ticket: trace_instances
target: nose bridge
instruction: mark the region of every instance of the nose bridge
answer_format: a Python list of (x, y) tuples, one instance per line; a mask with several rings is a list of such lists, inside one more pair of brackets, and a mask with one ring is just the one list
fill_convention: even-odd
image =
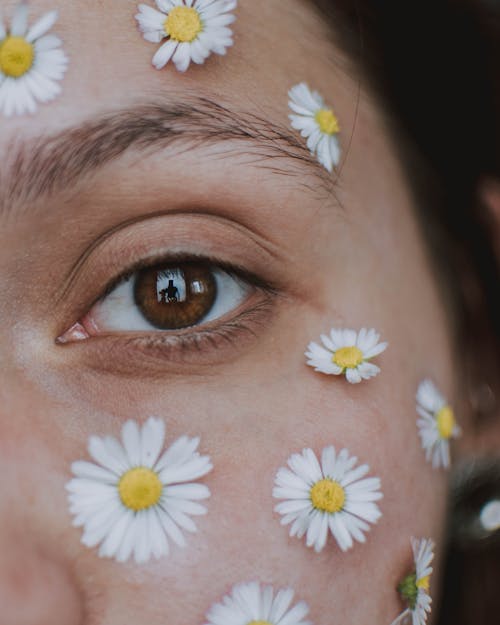
[(5, 535), (0, 543), (0, 604), (1, 608), (0, 621), (3, 625), (83, 625), (84, 620), (83, 607), (79, 591), (66, 565), (53, 554), (45, 553), (43, 549), (24, 534), (12, 531), (10, 535)]
[[(66, 516), (64, 487), (63, 462), (59, 460), (57, 446), (51, 447), (52, 430), (48, 426), (49, 409), (38, 393), (30, 393), (33, 389), (20, 368), (11, 361), (7, 366), (0, 369), (0, 625), (83, 625), (84, 621), (82, 594), (75, 580), (72, 566), (67, 557), (66, 536), (69, 526)], [(1, 354), (0, 360), (5, 361), (5, 354)]]

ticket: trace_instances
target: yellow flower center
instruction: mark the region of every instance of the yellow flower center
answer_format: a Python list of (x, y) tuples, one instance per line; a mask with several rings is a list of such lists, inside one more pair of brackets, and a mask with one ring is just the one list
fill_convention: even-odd
[(164, 23), (164, 29), (166, 34), (173, 40), (181, 42), (192, 42), (199, 34), (203, 28), (201, 19), (199, 13), (195, 8), (182, 6), (177, 6), (170, 11), (167, 18)]
[(420, 589), (422, 589), (428, 592), (429, 592), (430, 586), (430, 576), (426, 576), (416, 581), (416, 587)]
[(118, 487), (120, 497), (123, 504), (128, 508), (136, 512), (155, 506), (159, 501), (163, 490), (163, 486), (157, 474), (150, 469), (143, 467), (137, 467), (128, 471), (121, 477)]
[(340, 130), (339, 122), (337, 118), (332, 110), (324, 109), (319, 109), (315, 115), (315, 119), (322, 133), (329, 135), (337, 134)]
[(447, 405), (440, 409), (436, 416), (437, 421), (437, 425), (439, 434), (442, 439), (449, 439), (452, 435), (455, 425), (455, 419), (453, 411), (450, 406)]
[(353, 368), (359, 365), (363, 362), (363, 354), (361, 350), (354, 346), (349, 347), (344, 347), (339, 349), (334, 353), (332, 358), (332, 362), (343, 368)]
[(21, 37), (13, 36), (9, 36), (2, 42), (0, 42), (0, 71), (5, 75), (9, 77), (18, 78), (27, 73), (32, 67), (34, 60), (34, 46)]
[(326, 478), (319, 481), (311, 488), (310, 495), (312, 504), (315, 508), (324, 512), (333, 513), (340, 512), (343, 508), (345, 501), (345, 491), (339, 483), (329, 478)]
[(259, 620), (257, 621), (252, 621), (247, 625), (272, 625), (269, 621)]

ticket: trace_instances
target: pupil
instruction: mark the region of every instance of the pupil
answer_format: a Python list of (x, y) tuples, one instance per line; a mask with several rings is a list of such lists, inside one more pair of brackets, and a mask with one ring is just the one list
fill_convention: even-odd
[(141, 312), (148, 321), (158, 329), (167, 330), (174, 330), (190, 327), (200, 322), (210, 311), (214, 303), (216, 295), (216, 285), (215, 280), (210, 269), (202, 265), (194, 263), (184, 263), (177, 265), (165, 265), (146, 269), (138, 273), (134, 288), (135, 302)]

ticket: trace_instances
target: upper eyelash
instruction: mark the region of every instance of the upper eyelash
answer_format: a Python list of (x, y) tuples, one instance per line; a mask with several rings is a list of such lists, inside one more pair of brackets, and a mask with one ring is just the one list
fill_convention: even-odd
[(231, 264), (212, 257), (207, 256), (190, 254), (189, 255), (175, 254), (173, 255), (165, 255), (139, 261), (109, 281), (105, 287), (102, 294), (92, 303), (91, 307), (108, 296), (120, 285), (142, 270), (152, 268), (158, 265), (168, 264), (169, 265), (193, 263), (203, 263), (219, 269), (244, 281), (249, 284), (270, 294), (276, 295), (278, 291), (277, 287), (266, 280), (242, 267)]

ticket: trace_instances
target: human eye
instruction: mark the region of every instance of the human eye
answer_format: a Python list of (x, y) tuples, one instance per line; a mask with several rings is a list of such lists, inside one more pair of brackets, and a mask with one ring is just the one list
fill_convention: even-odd
[(202, 262), (172, 262), (144, 268), (134, 272), (120, 281), (111, 291), (97, 302), (83, 320), (83, 326), (90, 335), (105, 332), (154, 332), (183, 330), (208, 323), (223, 317), (238, 308), (247, 297), (252, 289), (251, 285), (228, 270)]
[(142, 263), (113, 280), (77, 323), (59, 337), (58, 343), (63, 344), (109, 338), (117, 341), (125, 338), (128, 351), (135, 344), (144, 353), (145, 348), (154, 351), (157, 357), (159, 349), (164, 357), (176, 359), (181, 352), (183, 359), (192, 350), (197, 355), (235, 342), (245, 334), (255, 334), (256, 326), (260, 324), (272, 305), (274, 289), (257, 276), (238, 268), (211, 259), (197, 258), (175, 258), (153, 263)]

